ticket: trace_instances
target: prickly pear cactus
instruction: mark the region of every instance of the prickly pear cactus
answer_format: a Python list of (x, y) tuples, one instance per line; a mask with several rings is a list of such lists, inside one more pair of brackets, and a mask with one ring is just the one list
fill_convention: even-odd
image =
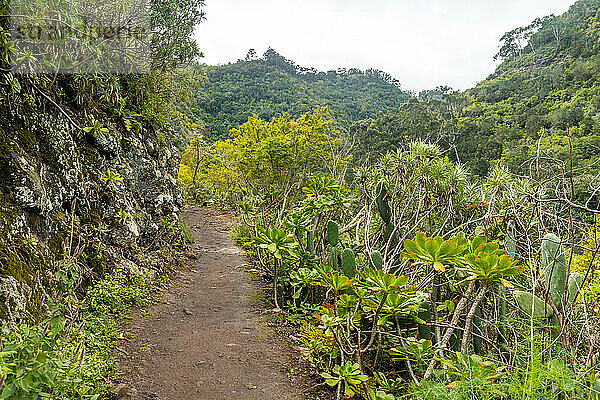
[[(395, 225), (392, 223), (388, 223), (385, 228), (384, 235), (384, 239), (386, 243), (390, 242), (389, 243), (392, 248), (398, 245), (399, 243), (398, 233), (395, 229)], [(391, 236), (391, 241), (390, 239)]]
[(328, 265), (335, 269), (339, 271), (341, 269), (340, 260), (341, 253), (340, 246), (328, 246), (326, 255), (327, 257), (326, 261)]
[(533, 317), (535, 319), (545, 319), (550, 318), (553, 314), (553, 310), (550, 305), (545, 302), (537, 296), (530, 292), (517, 290), (513, 292), (513, 294), (519, 306), (529, 317)]
[(375, 269), (381, 270), (383, 267), (383, 258), (381, 253), (377, 250), (376, 250), (372, 252), (371, 253), (369, 257), (371, 267)]
[(387, 192), (383, 183), (381, 182), (377, 185), (376, 192), (377, 190), (376, 202), (379, 213), (382, 219), (386, 224), (390, 224), (392, 215), (391, 210), (387, 197)]
[(431, 325), (429, 325), (431, 322), (431, 317), (430, 302), (424, 301), (419, 304), (419, 311), (417, 315), (419, 319), (423, 320), (426, 323), (418, 323), (418, 335), (420, 339), (430, 340), (434, 340), (431, 333)]
[(572, 303), (576, 298), (578, 294), (582, 287), (584, 276), (578, 272), (574, 272), (569, 275), (567, 293), (568, 298), (567, 299), (568, 304)]
[(335, 221), (329, 220), (327, 224), (326, 235), (326, 239), (329, 245), (333, 247), (337, 245), (339, 238), (339, 227), (338, 225)]
[(345, 275), (349, 277), (354, 277), (356, 274), (356, 261), (354, 251), (348, 248), (347, 248), (343, 250), (341, 257), (342, 270), (343, 270)]
[(542, 264), (546, 280), (546, 284), (552, 300), (559, 310), (563, 308), (563, 302), (565, 299), (565, 292), (567, 288), (568, 267), (566, 257), (562, 249), (560, 242), (560, 238), (552, 233), (548, 233), (543, 237), (541, 250)]
[(314, 254), (315, 246), (314, 247), (314, 242), (315, 236), (314, 231), (310, 230), (307, 231), (306, 240), (306, 244), (307, 252)]

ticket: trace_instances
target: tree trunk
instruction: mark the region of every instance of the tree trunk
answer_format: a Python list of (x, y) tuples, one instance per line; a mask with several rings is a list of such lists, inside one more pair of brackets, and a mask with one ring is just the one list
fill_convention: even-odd
[(473, 322), (477, 309), (482, 301), (487, 291), (488, 287), (486, 283), (482, 283), (480, 287), (473, 303), (466, 317), (465, 324), (465, 331), (464, 329), (461, 345), (461, 351), (464, 355), (467, 353), (469, 341), (471, 336)]
[(430, 298), (430, 307), (431, 315), (433, 316), (435, 324), (434, 328), (435, 338), (435, 342), (436, 344), (441, 342), (441, 332), (439, 324), (439, 318), (437, 308), (437, 301), (439, 289), (438, 285), (439, 283), (439, 278), (436, 273), (433, 284), (433, 289)]
[[(465, 293), (464, 297), (460, 300), (455, 309), (452, 319), (441, 340), (438, 345), (438, 349), (436, 352), (436, 356), (440, 356), (443, 351), (447, 345), (449, 341), (451, 336), (463, 310), (466, 306), (469, 298), (473, 292), (475, 287), (475, 282), (470, 282)], [(435, 366), (437, 362), (435, 358), (430, 362), (424, 375), (423, 379), (428, 379), (432, 374)]]

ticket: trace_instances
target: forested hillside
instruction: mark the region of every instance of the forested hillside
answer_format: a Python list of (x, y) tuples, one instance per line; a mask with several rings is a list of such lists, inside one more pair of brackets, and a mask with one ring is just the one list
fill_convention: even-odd
[(390, 112), (396, 109), (410, 98), (409, 94), (401, 90), (399, 82), (386, 73), (376, 70), (361, 71), (354, 69), (323, 72), (299, 66), (280, 55), (274, 49), (270, 49), (259, 59), (251, 50), (245, 59), (232, 64), (214, 67), (206, 67), (207, 82), (198, 88), (194, 101), (187, 110), (193, 120), (206, 125), (208, 138), (214, 139), (227, 137), (229, 130), (242, 124), (254, 113), (266, 120), (288, 113), (296, 117), (320, 107), (328, 106), (341, 126), (348, 127), (351, 123), (361, 119), (376, 116), (379, 111)]
[(538, 153), (564, 160), (573, 155), (574, 168), (592, 163), (600, 144), (600, 2), (596, 0), (579, 0), (564, 15), (539, 18), (526, 27), (515, 28), (503, 35), (497, 56), (502, 62), (493, 74), (473, 88), (461, 93), (437, 92), (434, 97), (425, 91), (418, 99), (413, 99), (392, 113), (356, 123), (353, 130), (359, 137), (358, 155), (381, 155), (389, 146), (399, 147), (408, 139), (422, 138), (438, 141), (452, 159), (464, 163), (476, 174), (485, 176), (494, 160), (502, 159), (513, 171), (526, 172), (530, 166), (525, 161)]

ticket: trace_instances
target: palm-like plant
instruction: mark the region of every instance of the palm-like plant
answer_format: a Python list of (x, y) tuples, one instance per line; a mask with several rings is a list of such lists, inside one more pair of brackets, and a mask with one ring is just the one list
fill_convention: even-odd
[(410, 153), (415, 157), (419, 159), (435, 159), (440, 157), (442, 153), (440, 148), (436, 145), (420, 140), (416, 140), (409, 144)]
[(278, 301), (278, 297), (277, 293), (278, 289), (278, 280), (279, 268), (284, 259), (296, 256), (295, 249), (299, 246), (292, 234), (287, 234), (285, 231), (274, 228), (267, 228), (251, 241), (253, 246), (266, 251), (273, 258), (274, 266), (274, 283), (273, 287), (275, 307), (278, 311), (280, 309)]
[(108, 185), (114, 185), (115, 187), (119, 186), (124, 179), (118, 171), (112, 170), (109, 167), (106, 171), (101, 173), (101, 179)]
[(302, 192), (303, 191), (307, 197), (316, 197), (320, 195), (330, 195), (334, 193), (342, 191), (343, 189), (340, 183), (336, 180), (328, 176), (321, 176), (313, 178), (308, 182), (307, 186), (302, 188)]
[(389, 350), (389, 354), (391, 355), (393, 360), (406, 360), (414, 362), (418, 365), (421, 365), (427, 362), (433, 357), (435, 350), (431, 340), (418, 340), (412, 337), (406, 339), (402, 338), (403, 344), (395, 347)]
[(462, 339), (461, 348), (461, 352), (466, 353), (472, 329), (472, 324), (476, 311), (484, 297), (491, 284), (496, 284), (511, 288), (514, 287), (506, 278), (510, 276), (519, 275), (523, 270), (522, 266), (518, 266), (495, 242), (488, 242), (484, 236), (474, 238), (471, 245), (473, 253), (469, 253), (465, 255), (465, 265), (457, 268), (464, 272), (466, 276), (463, 282), (472, 282), (479, 281), (480, 285), (474, 300), (467, 314), (465, 322), (465, 328)]
[(419, 297), (416, 295), (414, 290), (406, 290), (406, 293), (393, 293), (388, 295), (382, 309), (382, 315), (387, 318), (391, 317), (395, 318), (402, 317), (408, 317), (417, 314), (419, 310)]
[(317, 274), (316, 270), (308, 268), (300, 268), (297, 270), (291, 272), (289, 277), (291, 285), (294, 287), (294, 293), (292, 297), (294, 299), (298, 299), (303, 288), (309, 288), (318, 284)]
[(381, 270), (369, 268), (365, 268), (361, 275), (362, 280), (357, 283), (365, 289), (371, 292), (380, 293), (388, 295), (395, 292), (399, 292), (408, 282), (408, 278), (405, 276), (395, 276), (395, 275), (386, 273)]
[(282, 227), (288, 231), (294, 233), (296, 237), (299, 244), (302, 245), (302, 237), (304, 233), (310, 226), (310, 219), (308, 214), (301, 211), (297, 211), (299, 212), (294, 212), (287, 216), (282, 222)]
[(323, 176), (312, 178), (302, 190), (306, 196), (302, 206), (302, 212), (306, 215), (317, 215), (333, 213), (332, 216), (338, 212), (348, 208), (350, 205), (346, 195), (346, 190), (342, 184), (336, 180), (327, 176)]
[(493, 362), (485, 359), (477, 355), (466, 355), (456, 351), (450, 358), (441, 361), (444, 365), (448, 367), (447, 373), (458, 377), (465, 382), (476, 376), (476, 377), (492, 381), (499, 379), (507, 374)]
[[(505, 251), (501, 249), (496, 242), (488, 242), (486, 236), (478, 236), (469, 241), (462, 234), (446, 241), (439, 237), (435, 238), (428, 238), (420, 232), (414, 241), (409, 240), (405, 241), (405, 256), (424, 264), (431, 264), (436, 270), (441, 272), (445, 271), (445, 266), (452, 265), (466, 276), (461, 283), (469, 283), (464, 295), (455, 307), (450, 324), (438, 345), (440, 353), (446, 347), (463, 310), (468, 306), (468, 302), (471, 296), (475, 291), (477, 281), (480, 284), (466, 317), (460, 352), (466, 353), (471, 334), (472, 324), (476, 311), (484, 297), (491, 283), (506, 286), (512, 286), (507, 277), (517, 275), (522, 272), (522, 268), (515, 265)], [(436, 360), (434, 359), (429, 365), (423, 378), (427, 379), (432, 373)]]
[(90, 133), (90, 132), (94, 134), (98, 133), (105, 134), (109, 134), (109, 130), (106, 128), (102, 127), (101, 122), (92, 117), (89, 126), (82, 128), (82, 130), (86, 133)]

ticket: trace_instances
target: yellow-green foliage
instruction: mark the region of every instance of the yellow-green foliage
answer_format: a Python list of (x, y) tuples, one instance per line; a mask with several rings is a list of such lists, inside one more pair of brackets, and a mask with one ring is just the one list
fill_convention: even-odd
[(585, 300), (596, 312), (600, 312), (600, 258), (596, 251), (600, 246), (600, 219), (593, 228), (587, 228), (587, 236), (582, 245), (581, 251), (574, 254), (571, 265), (571, 271), (580, 272), (586, 279), (585, 283), (581, 290), (581, 295)]
[(269, 122), (262, 120), (255, 115), (249, 118), (247, 122), (236, 129), (231, 130), (230, 139), (216, 142), (212, 146), (204, 145), (198, 140), (192, 140), (183, 157), (179, 173), (181, 183), (193, 197), (207, 195), (222, 199), (235, 199), (242, 193), (257, 195), (267, 200), (283, 199), (293, 187), (316, 170), (338, 171), (347, 164), (348, 158), (338, 154), (342, 139), (334, 126), (334, 121), (326, 108), (322, 108), (293, 120), (289, 115), (284, 115)]

